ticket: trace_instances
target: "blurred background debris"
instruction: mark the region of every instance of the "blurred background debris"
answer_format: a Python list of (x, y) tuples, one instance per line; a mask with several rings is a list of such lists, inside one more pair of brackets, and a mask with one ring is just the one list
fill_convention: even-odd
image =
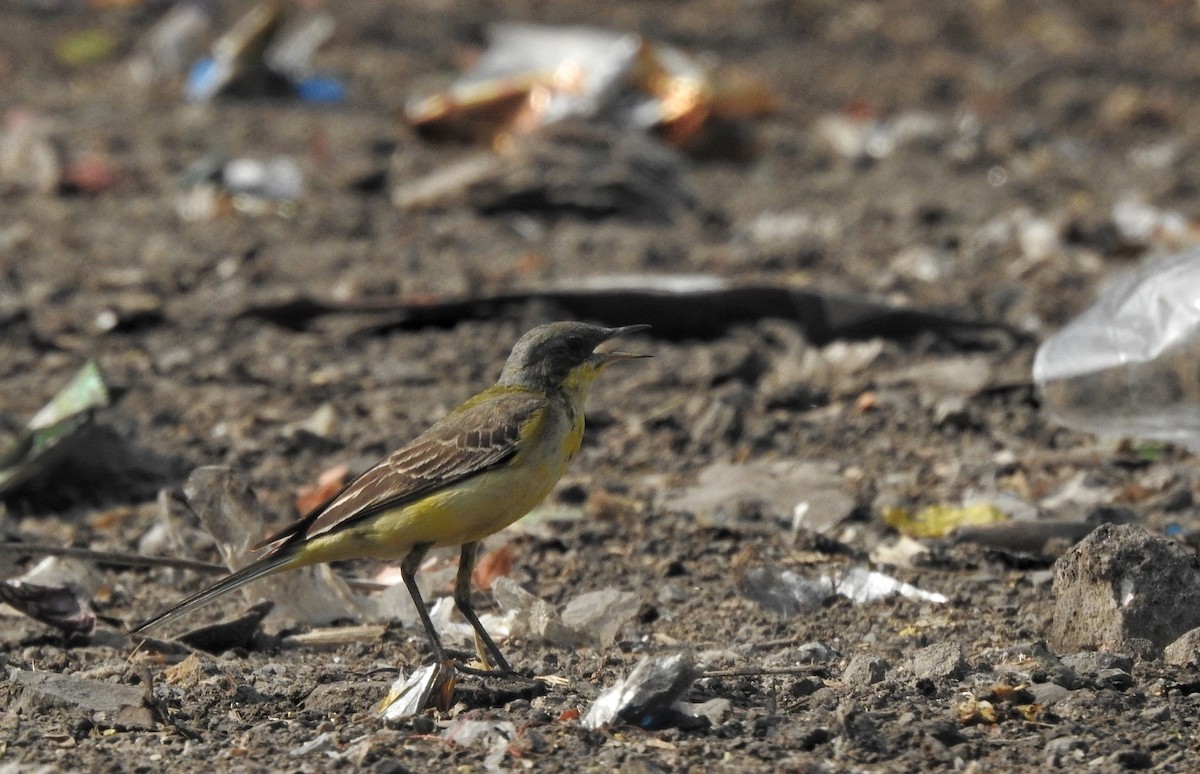
[[(636, 35), (588, 27), (556, 27), (513, 23), (495, 23), (488, 28), (488, 44), (471, 69), (440, 94), (408, 100), (404, 117), (423, 137), (488, 143), (503, 150), (515, 137), (536, 132), (559, 122), (574, 120), (615, 129), (617, 133), (647, 132), (681, 148), (717, 147), (714, 138), (723, 122), (769, 114), (777, 108), (777, 98), (759, 79), (744, 71), (720, 69), (708, 61)], [(721, 149), (726, 155), (739, 153), (729, 141)]]
[[(1186, 767), (1199, 714), (1195, 624), (1182, 608), (1200, 541), (1200, 479), (1187, 435), (1194, 379), (1187, 321), (1197, 217), (1195, 7), (1179, 3), (726, 3), (572, 5), (332, 3), (319, 0), (21, 0), (0, 5), (0, 480), (0, 578), (29, 593), (26, 614), (4, 608), (4, 755), (26, 767), (131, 768), (170, 759), (181, 768), (280, 760), (297, 769), (490, 768), (680, 770), (704, 761), (739, 770), (1129, 769)], [(357, 561), (258, 589), (277, 609), (263, 620), (258, 596), (225, 599), (166, 634), (194, 629), (213, 657), (177, 641), (131, 643), (120, 629), (210, 581), (272, 527), (285, 524), (494, 379), (513, 341), (532, 325), (563, 318), (655, 326), (635, 347), (654, 358), (606, 374), (589, 401), (587, 434), (568, 475), (537, 511), (485, 545), (474, 603), (527, 680), (459, 673), (455, 680), (418, 679), (400, 718), (370, 717), (399, 667), (407, 678), (429, 653), (394, 561)], [(473, 637), (453, 604), (454, 552), (433, 551), (417, 577), (448, 646), (470, 652)], [(640, 663), (685, 656), (643, 672), (661, 703), (588, 729), (580, 718)], [(30, 419), (91, 360), (108, 400), (34, 427)], [(237, 473), (201, 480), (180, 494), (198, 464)], [(1141, 330), (1149, 343), (1112, 354)]]

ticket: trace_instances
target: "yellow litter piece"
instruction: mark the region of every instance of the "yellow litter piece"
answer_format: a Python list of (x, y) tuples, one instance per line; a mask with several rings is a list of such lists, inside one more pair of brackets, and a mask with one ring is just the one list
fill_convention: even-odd
[(991, 504), (980, 504), (964, 507), (954, 506), (946, 504), (934, 504), (926, 507), (914, 514), (906, 508), (900, 507), (885, 508), (882, 513), (883, 521), (904, 535), (915, 538), (942, 538), (960, 526), (980, 526), (1006, 520), (1009, 516)]

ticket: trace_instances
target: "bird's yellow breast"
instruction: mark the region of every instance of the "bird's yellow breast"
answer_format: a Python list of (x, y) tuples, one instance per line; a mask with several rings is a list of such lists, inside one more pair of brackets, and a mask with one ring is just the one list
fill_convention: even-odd
[(547, 408), (536, 413), (522, 428), (520, 449), (513, 458), (495, 468), (434, 492), (415, 502), (380, 514), (344, 531), (314, 538), (304, 557), (304, 564), (364, 556), (385, 559), (402, 558), (414, 545), (429, 543), (435, 547), (452, 546), (478, 541), (518, 520), (536, 506), (552, 491), (581, 445), (584, 425), (582, 412), (559, 400), (547, 400)]

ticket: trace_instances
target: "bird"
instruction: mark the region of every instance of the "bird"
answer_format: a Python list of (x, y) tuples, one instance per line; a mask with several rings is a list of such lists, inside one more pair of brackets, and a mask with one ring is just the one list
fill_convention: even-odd
[(471, 580), (479, 541), (523, 517), (552, 491), (581, 445), (584, 428), (584, 406), (593, 383), (608, 364), (650, 356), (621, 351), (596, 351), (599, 344), (650, 329), (643, 324), (612, 327), (563, 320), (534, 327), (516, 342), (496, 382), (434, 423), (429, 429), (361, 474), (323, 505), (253, 547), (268, 554), (134, 627), (130, 634), (141, 635), (267, 575), (315, 564), (361, 558), (401, 560), (401, 574), (439, 663), (448, 660), (416, 584), (415, 573), (431, 548), (461, 546), (453, 597), (457, 607), (476, 632), (494, 666), (502, 673), (516, 674), (478, 618), (471, 603)]

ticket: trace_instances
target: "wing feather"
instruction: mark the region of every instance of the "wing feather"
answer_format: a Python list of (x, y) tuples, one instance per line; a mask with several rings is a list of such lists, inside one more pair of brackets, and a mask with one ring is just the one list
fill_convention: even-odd
[(520, 450), (522, 427), (546, 408), (546, 397), (522, 391), (501, 394), (479, 402), (471, 401), (440, 420), (412, 442), (391, 454), (350, 483), (324, 507), (294, 523), (263, 541), (260, 548), (278, 543), (277, 549), (322, 534), (339, 530), (376, 514), (411, 502), (433, 491), (462, 481), (505, 463)]

